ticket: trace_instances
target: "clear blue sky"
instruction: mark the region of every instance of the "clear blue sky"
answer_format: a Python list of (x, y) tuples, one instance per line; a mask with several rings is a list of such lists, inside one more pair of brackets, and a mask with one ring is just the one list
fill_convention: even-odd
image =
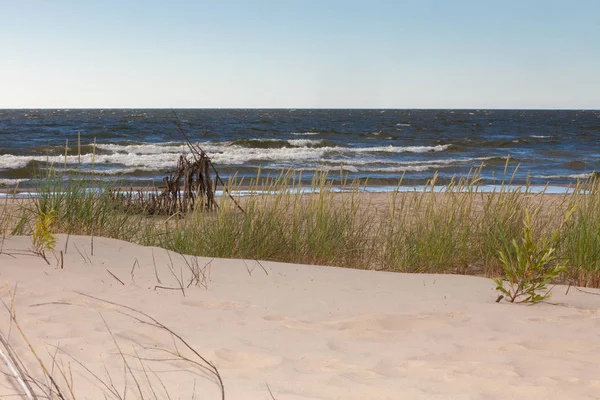
[(410, 1), (344, 0), (198, 1), (104, 0), (0, 0), (0, 108), (29, 107), (244, 107), (469, 108), (600, 108), (600, 0), (416, 0)]

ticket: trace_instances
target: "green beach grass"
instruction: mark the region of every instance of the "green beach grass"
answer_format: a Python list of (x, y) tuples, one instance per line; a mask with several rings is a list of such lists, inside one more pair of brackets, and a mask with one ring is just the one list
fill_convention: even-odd
[[(27, 199), (5, 201), (0, 217), (3, 236), (31, 234), (38, 215), (52, 212), (55, 218), (52, 228), (53, 233), (110, 237), (149, 246), (158, 246), (180, 253), (200, 256), (265, 260), (403, 272), (473, 274), (495, 277), (502, 275), (501, 251), (510, 255), (513, 250), (511, 242), (522, 235), (524, 214), (529, 211), (534, 237), (543, 237), (560, 225), (556, 256), (568, 266), (558, 281), (581, 286), (600, 287), (600, 183), (596, 176), (579, 183), (570, 194), (551, 195), (544, 192), (532, 194), (527, 185), (516, 188), (507, 184), (488, 194), (481, 191), (480, 168), (466, 177), (454, 179), (441, 190), (436, 190), (435, 176), (424, 191), (402, 191), (398, 189), (389, 193), (367, 194), (359, 182), (346, 182), (344, 193), (336, 192), (327, 173), (317, 173), (309, 187), (303, 186), (299, 174), (289, 170), (276, 177), (260, 177), (248, 182), (232, 178), (227, 183), (227, 189), (234, 193), (244, 185), (248, 192), (258, 194), (236, 198), (246, 212), (241, 212), (229, 196), (218, 197), (218, 210), (207, 212), (201, 207), (182, 217), (149, 216), (141, 212), (125, 212), (109, 194), (109, 187), (103, 187), (82, 173), (63, 180), (59, 169), (49, 168), (37, 190), (37, 196)], [(566, 224), (561, 224), (568, 209), (574, 209), (573, 215)]]

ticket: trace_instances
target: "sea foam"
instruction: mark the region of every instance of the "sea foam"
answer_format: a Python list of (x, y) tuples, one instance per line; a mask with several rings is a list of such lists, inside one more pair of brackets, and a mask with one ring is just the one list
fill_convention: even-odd
[[(216, 164), (227, 165), (238, 165), (253, 161), (279, 161), (298, 162), (324, 159), (328, 157), (350, 156), (354, 154), (387, 153), (413, 153), (440, 152), (448, 149), (451, 145), (421, 146), (409, 146), (345, 147), (340, 146), (310, 147), (320, 141), (305, 139), (289, 140), (291, 147), (265, 148), (258, 148), (238, 146), (229, 142), (204, 142), (198, 144), (212, 159)], [(175, 166), (180, 155), (184, 153), (189, 153), (189, 148), (185, 144), (173, 142), (156, 144), (98, 144), (96, 148), (102, 150), (102, 154), (87, 153), (80, 155), (55, 155), (51, 156), (41, 155), (24, 156), (8, 154), (0, 155), (0, 169), (13, 169), (24, 168), (31, 162), (48, 163), (58, 165), (64, 164), (71, 165), (80, 163), (87, 164), (116, 165), (141, 168), (153, 168), (157, 170), (169, 169)]]

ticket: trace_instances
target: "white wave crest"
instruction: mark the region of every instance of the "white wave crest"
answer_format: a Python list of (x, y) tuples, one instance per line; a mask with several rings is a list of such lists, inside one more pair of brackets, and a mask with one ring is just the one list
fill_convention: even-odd
[[(166, 142), (168, 143), (152, 144), (118, 145), (119, 144), (98, 144), (96, 148), (117, 153), (150, 154), (177, 153), (190, 152), (186, 144), (174, 142)], [(331, 147), (322, 147), (325, 151), (348, 152), (356, 152), (360, 153), (369, 152), (392, 152), (396, 153), (411, 152), (416, 153), (444, 151), (450, 147), (450, 143), (445, 145), (427, 146), (395, 146), (391, 145), (385, 146), (373, 147), (350, 148), (337, 146)], [(231, 142), (201, 142), (196, 144), (209, 153), (212, 152), (224, 152), (238, 149), (251, 150), (266, 151), (279, 150), (277, 149), (269, 149), (246, 147), (236, 145)], [(290, 145), (300, 147), (306, 147), (317, 144), (322, 143), (322, 140), (306, 139), (291, 139), (287, 141)], [(264, 142), (277, 141), (281, 139), (247, 139), (251, 141), (260, 141)]]
[(232, 146), (216, 152), (206, 150), (208, 154), (216, 164), (229, 165), (239, 165), (251, 161), (306, 161), (322, 159), (326, 155), (327, 148), (316, 148), (302, 147), (265, 149), (255, 148), (245, 148), (236, 146)]
[(436, 152), (440, 152), (448, 149), (452, 145), (446, 144), (447, 145), (425, 146), (393, 146), (391, 145), (387, 146), (375, 147), (353, 148), (343, 148), (347, 151), (360, 153), (369, 152), (389, 152), (400, 153), (409, 152), (413, 153)]
[(360, 172), (373, 172), (392, 173), (415, 172), (421, 172), (441, 169), (447, 167), (447, 165), (437, 164), (429, 164), (425, 165), (410, 165), (390, 167), (364, 167), (359, 169)]
[(29, 180), (30, 179), (17, 179), (5, 178), (1, 178), (0, 181), (0, 186), (15, 186), (23, 182), (25, 182)]
[(123, 153), (146, 154), (178, 153), (189, 152), (189, 147), (185, 144), (174, 142), (164, 142), (166, 143), (154, 144), (140, 144), (130, 145), (108, 144), (97, 144), (96, 147), (102, 150)]
[[(448, 149), (451, 145), (423, 146), (391, 146), (350, 148), (337, 146), (321, 147), (309, 147), (309, 145), (320, 143), (316, 140), (304, 139), (289, 140), (291, 147), (273, 148), (251, 148), (235, 145), (230, 142), (204, 142), (198, 144), (216, 164), (227, 165), (238, 165), (253, 161), (282, 161), (289, 162), (322, 161), (327, 160), (336, 161), (334, 157), (345, 156), (352, 158), (352, 154), (387, 153), (411, 153), (440, 152)], [(174, 168), (181, 153), (190, 153), (186, 144), (172, 142), (170, 143), (121, 145), (117, 144), (100, 144), (96, 146), (109, 154), (94, 154), (70, 155), (66, 157), (60, 155), (50, 156), (40, 155), (26, 156), (6, 154), (0, 156), (0, 169), (14, 169), (23, 168), (33, 161), (57, 165), (92, 164), (104, 164), (108, 166), (116, 165), (149, 170), (162, 170)], [(353, 159), (348, 163), (361, 161)]]
[[(425, 160), (403, 161), (380, 159), (357, 159), (355, 160), (351, 159), (343, 160), (343, 164), (360, 165), (376, 165), (380, 164), (391, 165), (412, 165), (435, 164), (449, 165), (458, 164), (471, 164), (476, 161), (484, 161), (496, 158), (492, 156), (486, 157), (461, 158), (453, 159), (443, 159)], [(479, 163), (475, 164), (479, 166)]]
[[(141, 172), (153, 172), (164, 171), (164, 169), (157, 168), (151, 167), (126, 167), (124, 168), (98, 169), (92, 169), (88, 168), (84, 169), (86, 174), (104, 176), (113, 176), (133, 174)], [(61, 172), (74, 173), (78, 172), (79, 170), (75, 168), (70, 169), (68, 168), (65, 170), (61, 169)]]
[(303, 147), (308, 147), (312, 145), (317, 145), (322, 143), (323, 141), (322, 140), (304, 139), (291, 139), (286, 141), (292, 146)]
[(338, 166), (320, 166), (316, 168), (315, 169), (315, 170), (324, 172), (341, 171), (339, 170), (350, 172), (355, 172), (355, 173), (360, 171), (359, 169), (353, 166), (345, 165), (340, 165)]
[(7, 169), (14, 169), (23, 168), (33, 161), (59, 166), (65, 164), (69, 165), (86, 164), (115, 164), (134, 167), (152, 167), (156, 169), (173, 168), (176, 164), (180, 153), (150, 154), (118, 153), (107, 155), (94, 155), (90, 153), (79, 156), (62, 156), (26, 156), (4, 155), (0, 156), (0, 168)]
[(536, 175), (532, 176), (533, 178), (546, 179), (566, 179), (564, 178), (573, 179), (587, 179), (592, 177), (594, 173), (590, 172), (590, 173), (571, 174), (565, 175)]
[(319, 135), (319, 132), (293, 132), (295, 133), (290, 133), (291, 135), (300, 136), (304, 136)]

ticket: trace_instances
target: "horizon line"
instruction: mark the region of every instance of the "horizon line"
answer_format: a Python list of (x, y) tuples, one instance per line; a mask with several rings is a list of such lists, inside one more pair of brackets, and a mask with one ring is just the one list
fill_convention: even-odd
[(600, 108), (561, 108), (557, 107), (549, 108), (518, 108), (496, 107), (448, 107), (444, 108), (436, 107), (0, 107), (0, 110), (126, 110), (130, 109), (145, 110), (422, 110), (427, 111), (450, 110), (486, 110), (509, 111), (600, 111)]

